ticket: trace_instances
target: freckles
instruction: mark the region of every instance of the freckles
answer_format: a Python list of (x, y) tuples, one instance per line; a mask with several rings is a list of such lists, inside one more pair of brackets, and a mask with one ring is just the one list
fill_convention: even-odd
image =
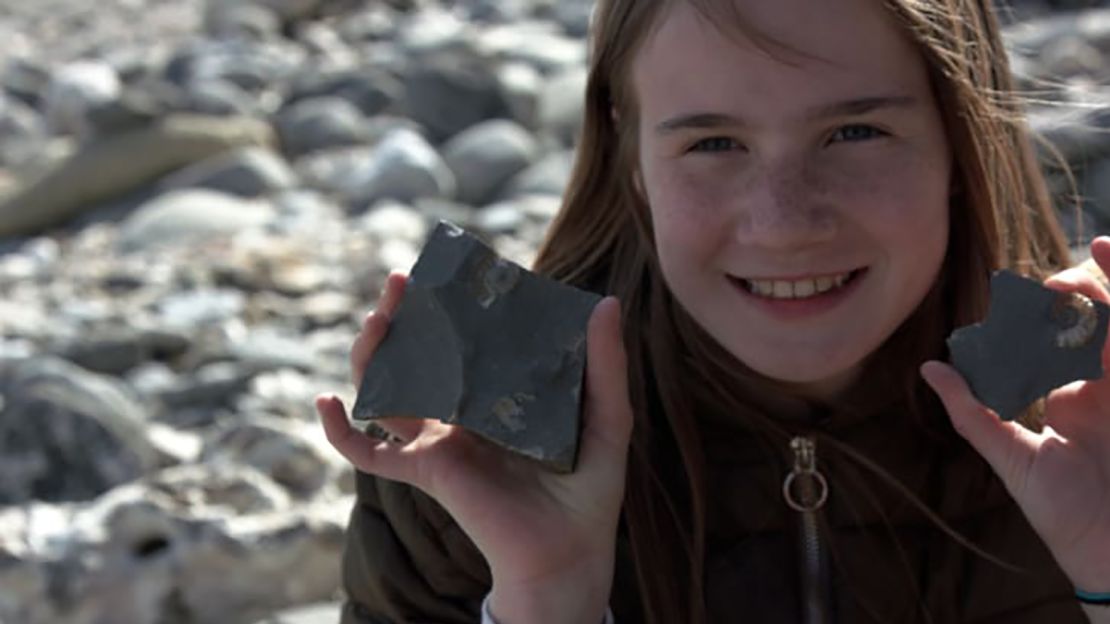
[(713, 185), (707, 184), (697, 176), (684, 171), (669, 171), (661, 177), (656, 185), (656, 193), (651, 197), (652, 211), (657, 224), (661, 226), (665, 224), (669, 234), (678, 234), (684, 232), (690, 235), (701, 236), (704, 231), (715, 226), (716, 219), (721, 212), (723, 196)]
[(926, 223), (932, 222), (947, 213), (947, 175), (937, 170), (935, 164), (902, 154), (888, 154), (883, 158), (869, 159), (856, 162), (845, 162), (828, 176), (823, 176), (822, 189), (848, 209), (863, 216), (896, 218), (903, 223), (907, 220)]

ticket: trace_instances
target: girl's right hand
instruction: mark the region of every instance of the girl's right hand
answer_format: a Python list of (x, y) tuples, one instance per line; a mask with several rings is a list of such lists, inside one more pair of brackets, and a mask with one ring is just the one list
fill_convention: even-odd
[[(343, 403), (333, 395), (322, 395), (315, 400), (329, 442), (359, 470), (387, 479), (409, 483), (436, 499), (475, 543), (491, 568), (493, 583), (489, 609), (500, 624), (560, 622), (602, 622), (612, 585), (617, 527), (625, 486), (625, 470), (633, 419), (628, 397), (626, 359), (621, 336), (619, 302), (608, 296), (595, 307), (587, 328), (587, 361), (582, 428), (576, 470), (570, 474), (554, 474), (531, 460), (515, 456), (462, 429), (436, 420), (389, 418), (376, 421), (394, 437), (392, 441), (376, 440), (350, 427)], [(391, 274), (376, 310), (368, 315), (351, 351), (352, 379), (357, 386), (377, 345), (383, 340), (407, 282), (405, 275)]]

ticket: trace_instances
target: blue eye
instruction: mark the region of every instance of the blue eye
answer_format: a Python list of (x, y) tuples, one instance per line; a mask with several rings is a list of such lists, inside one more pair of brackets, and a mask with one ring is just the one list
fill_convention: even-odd
[(860, 124), (854, 124), (841, 127), (832, 136), (831, 141), (860, 141), (878, 137), (885, 135), (882, 131), (872, 126)]
[(738, 142), (726, 137), (710, 137), (697, 142), (688, 150), (692, 152), (721, 152), (730, 150), (738, 146)]

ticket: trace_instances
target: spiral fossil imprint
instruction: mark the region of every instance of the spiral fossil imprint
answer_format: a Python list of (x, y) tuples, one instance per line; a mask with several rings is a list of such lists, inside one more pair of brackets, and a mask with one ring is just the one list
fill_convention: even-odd
[(1053, 308), (1053, 318), (1061, 328), (1056, 335), (1056, 346), (1063, 348), (1077, 348), (1088, 344), (1095, 335), (1098, 321), (1098, 314), (1094, 304), (1088, 297), (1074, 293), (1069, 293), (1059, 296)]

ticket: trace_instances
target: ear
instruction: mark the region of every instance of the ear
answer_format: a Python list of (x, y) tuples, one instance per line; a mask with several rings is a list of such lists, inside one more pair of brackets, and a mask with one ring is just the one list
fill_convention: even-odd
[(647, 198), (641, 173), (638, 167), (632, 173), (632, 184), (635, 191), (641, 200), (647, 203)]
[(616, 104), (610, 104), (610, 113), (611, 119), (614, 125), (619, 125), (620, 120), (620, 116), (615, 105)]

